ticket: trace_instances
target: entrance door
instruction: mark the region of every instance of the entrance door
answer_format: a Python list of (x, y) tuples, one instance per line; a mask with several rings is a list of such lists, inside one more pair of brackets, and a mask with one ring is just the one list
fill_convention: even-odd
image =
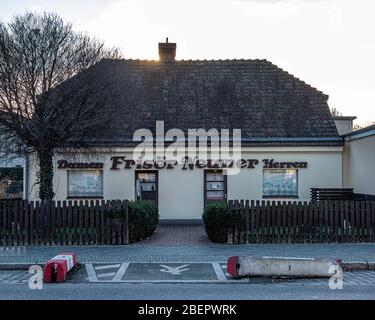
[(226, 175), (224, 175), (222, 170), (204, 170), (204, 202), (205, 208), (208, 204), (212, 203), (226, 201), (227, 197), (227, 179)]
[(158, 203), (158, 171), (135, 171), (135, 179), (136, 199), (141, 200), (150, 201), (157, 205)]

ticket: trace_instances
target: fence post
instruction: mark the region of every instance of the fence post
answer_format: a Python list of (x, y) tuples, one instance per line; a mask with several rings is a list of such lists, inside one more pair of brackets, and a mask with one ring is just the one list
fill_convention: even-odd
[(344, 209), (343, 207), (344, 212), (343, 225), (343, 242), (348, 242), (349, 240), (349, 220), (350, 212), (349, 205), (349, 201), (345, 200), (347, 201), (344, 201)]
[(292, 207), (292, 238), (291, 242), (293, 243), (297, 243), (298, 241), (298, 202), (293, 202)]
[(5, 213), (4, 206), (4, 202), (0, 202), (0, 242), (2, 246), (6, 246), (5, 236), (7, 231), (6, 224), (4, 224), (5, 220), (4, 221)]
[(370, 229), (371, 231), (370, 222), (370, 212), (371, 206), (370, 208), (371, 203), (368, 201), (366, 201), (365, 204), (365, 224), (366, 242), (369, 242), (370, 240)]
[(234, 204), (232, 200), (230, 200), (228, 201), (229, 219), (228, 237), (227, 242), (229, 244), (234, 244), (234, 240), (233, 242), (234, 236), (234, 227), (233, 222), (232, 215), (234, 208)]
[(256, 237), (255, 233), (256, 231), (255, 220), (256, 216), (255, 205), (255, 201), (253, 200), (250, 201), (249, 216), (249, 239), (250, 243), (256, 243)]
[(271, 208), (269, 200), (265, 201), (264, 212), (265, 225), (264, 230), (264, 243), (268, 243), (272, 242), (272, 240), (270, 236), (271, 215)]
[(246, 200), (245, 205), (245, 219), (244, 224), (245, 222), (245, 244), (249, 244), (249, 223), (250, 219), (249, 214), (249, 200)]
[(239, 206), (240, 204), (239, 213), (238, 230), (239, 230), (238, 235), (238, 243), (240, 244), (245, 243), (245, 228), (244, 224), (245, 218), (245, 213), (244, 215), (245, 207), (244, 200), (240, 200)]
[(240, 226), (239, 222), (240, 212), (240, 202), (237, 200), (235, 200), (234, 205), (235, 210), (234, 211), (234, 215), (232, 216), (234, 228), (233, 235), (233, 243), (235, 244), (239, 244), (239, 239), (240, 229), (239, 231)]
[(286, 206), (286, 235), (285, 237), (286, 243), (291, 243), (292, 231), (292, 222), (293, 214), (292, 205), (292, 201), (287, 201)]
[(361, 207), (362, 213), (362, 242), (368, 242), (368, 235), (367, 218), (367, 210), (368, 206), (367, 205), (367, 201), (363, 201), (362, 204), (362, 209)]
[(375, 201), (371, 201), (370, 204), (371, 205), (370, 214), (371, 217), (370, 222), (371, 227), (370, 228), (370, 241), (374, 241), (375, 239)]
[(106, 244), (106, 236), (105, 225), (106, 227), (105, 220), (105, 200), (101, 200), (100, 212), (100, 216), (101, 234), (101, 240), (100, 244)]
[(361, 241), (360, 234), (361, 219), (360, 208), (360, 203), (361, 202), (357, 201), (355, 203), (355, 212), (356, 230), (356, 242), (360, 242)]
[(124, 221), (123, 230), (123, 234), (124, 244), (129, 244), (129, 205), (128, 200), (126, 200), (122, 202), (125, 213), (125, 217), (123, 223)]
[(95, 213), (94, 200), (90, 200), (89, 203), (89, 209), (88, 207), (89, 213), (89, 218), (90, 222), (89, 231), (89, 244), (95, 244), (95, 234), (94, 234), (96, 218), (95, 220)]
[(259, 224), (260, 234), (260, 239), (261, 243), (265, 243), (266, 237), (265, 233), (266, 225), (266, 219), (267, 206), (266, 201), (262, 200), (261, 202), (261, 206), (259, 212), (260, 226)]

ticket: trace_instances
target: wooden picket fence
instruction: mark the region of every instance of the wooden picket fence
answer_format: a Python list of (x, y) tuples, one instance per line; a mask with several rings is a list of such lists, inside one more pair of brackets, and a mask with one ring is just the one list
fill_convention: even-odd
[(315, 243), (375, 242), (375, 201), (320, 201), (319, 203), (297, 202), (251, 201), (229, 201), (228, 204), (231, 221), (228, 234), (228, 244), (260, 243)]
[(128, 211), (128, 204), (127, 200), (95, 201), (44, 201), (36, 202), (23, 200), (13, 201), (0, 201), (0, 246), (46, 245), (97, 245), (129, 244)]

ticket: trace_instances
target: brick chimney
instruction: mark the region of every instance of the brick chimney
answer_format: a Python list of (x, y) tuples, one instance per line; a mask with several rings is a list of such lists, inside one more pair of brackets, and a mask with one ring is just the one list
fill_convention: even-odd
[(168, 38), (166, 38), (166, 42), (164, 43), (159, 43), (159, 61), (162, 62), (168, 63), (173, 62), (175, 61), (176, 51), (176, 43), (170, 43), (168, 42)]
[(353, 121), (358, 117), (352, 116), (333, 116), (333, 119), (336, 125), (339, 135), (343, 135), (345, 134), (353, 131)]

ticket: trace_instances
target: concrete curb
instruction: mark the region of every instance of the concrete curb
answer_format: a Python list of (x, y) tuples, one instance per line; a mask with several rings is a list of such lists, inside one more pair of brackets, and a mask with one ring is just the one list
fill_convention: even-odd
[(342, 262), (341, 266), (344, 271), (365, 270), (374, 270), (375, 272), (375, 262), (360, 261), (356, 261), (354, 262)]
[(33, 265), (38, 265), (42, 267), (44, 266), (44, 264), (38, 263), (1, 263), (0, 266), (0, 271), (3, 270), (29, 270), (29, 267)]

